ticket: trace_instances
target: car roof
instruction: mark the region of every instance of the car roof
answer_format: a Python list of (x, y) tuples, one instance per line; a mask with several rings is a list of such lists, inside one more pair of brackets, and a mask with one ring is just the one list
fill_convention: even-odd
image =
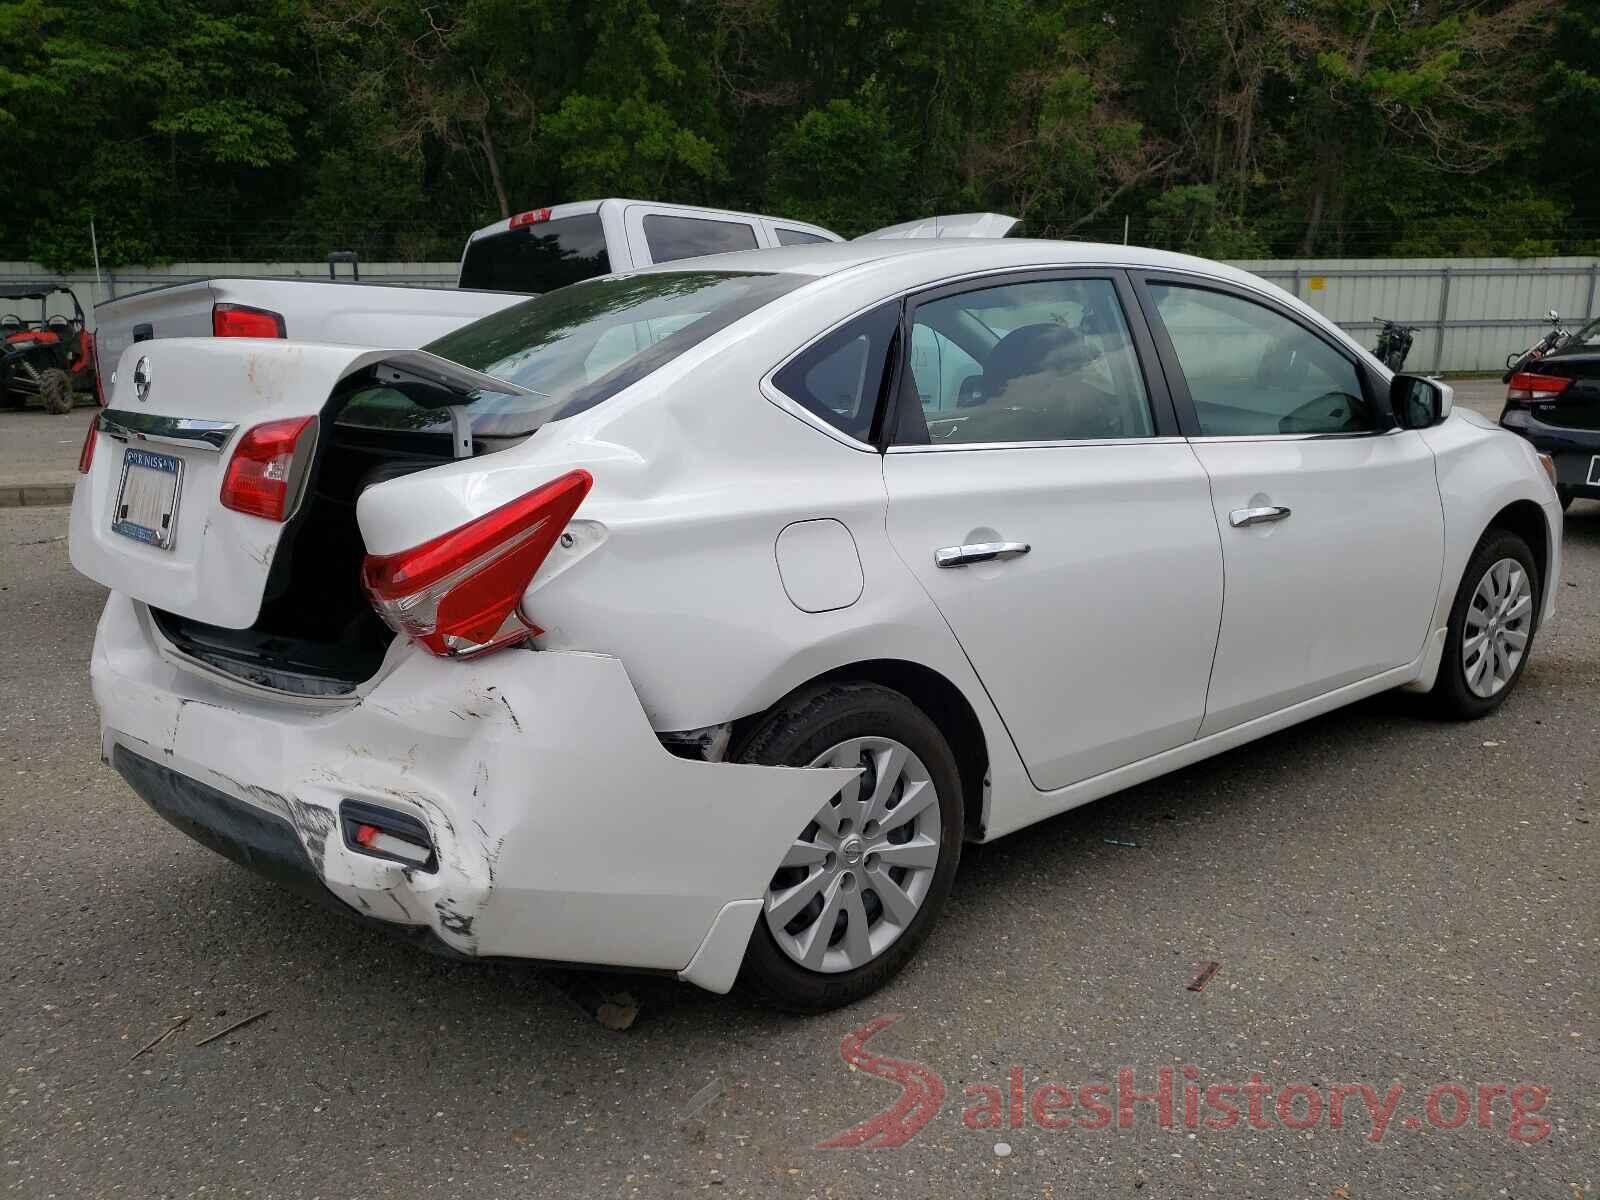
[(925, 256), (930, 277), (936, 277), (958, 262), (962, 270), (973, 264), (998, 268), (1111, 266), (1199, 273), (1261, 287), (1264, 281), (1234, 267), (1193, 256), (1136, 246), (1075, 241), (1012, 238), (992, 239), (975, 238), (927, 239), (906, 238), (823, 243), (733, 252), (674, 261), (643, 269), (648, 272), (709, 271), (793, 273), (821, 277), (878, 262), (910, 256)]
[(1168, 272), (1228, 283), (1260, 294), (1294, 310), (1375, 367), (1380, 366), (1369, 352), (1318, 310), (1269, 281), (1227, 264), (1184, 254), (1129, 245), (1028, 239), (931, 238), (927, 239), (877, 239), (743, 251), (682, 260), (643, 269), (648, 272), (723, 271), (734, 273), (788, 273), (811, 277), (795, 294), (826, 286), (829, 278), (885, 272), (895, 277), (883, 296), (992, 272), (1106, 267)]

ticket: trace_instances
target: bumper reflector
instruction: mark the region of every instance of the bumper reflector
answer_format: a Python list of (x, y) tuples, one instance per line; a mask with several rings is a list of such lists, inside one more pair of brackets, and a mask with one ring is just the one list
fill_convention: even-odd
[(438, 863), (430, 833), (423, 823), (410, 815), (360, 801), (346, 799), (340, 805), (341, 828), (345, 845), (354, 852), (397, 862), (427, 872), (437, 871)]

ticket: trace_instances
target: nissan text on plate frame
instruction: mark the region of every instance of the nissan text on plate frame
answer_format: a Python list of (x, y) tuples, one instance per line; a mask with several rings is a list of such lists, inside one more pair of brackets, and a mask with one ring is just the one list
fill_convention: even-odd
[[(136, 414), (129, 350), (73, 502), (72, 562), (111, 590), (91, 663), (105, 759), (174, 826), (347, 915), (411, 935), (439, 952), (662, 970), (718, 992), (739, 984), (778, 1006), (818, 1011), (865, 996), (903, 968), (938, 918), (965, 843), (983, 842), (1379, 691), (1406, 687), (1458, 718), (1488, 713), (1512, 692), (1553, 603), (1563, 526), (1547, 465), (1526, 442), (1453, 405), (1446, 384), (1391, 373), (1316, 312), (1268, 283), (1217, 263), (1136, 248), (1013, 240), (884, 240), (733, 253), (587, 281), (503, 310), (417, 351), (236, 339), (165, 340), (136, 347), (159, 386)], [(168, 518), (164, 547), (116, 529)]]

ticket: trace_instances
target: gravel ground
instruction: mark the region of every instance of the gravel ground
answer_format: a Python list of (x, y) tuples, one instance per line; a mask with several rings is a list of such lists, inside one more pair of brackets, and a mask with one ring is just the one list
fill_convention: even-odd
[[(200, 848), (150, 814), (97, 758), (96, 722), (85, 669), (102, 593), (66, 565), (66, 509), (0, 509), (0, 617), (12, 648), (0, 661), (0, 838), (7, 886), (0, 890), (0, 1194), (24, 1196), (676, 1196), (1028, 1196), (1593, 1197), (1600, 1186), (1600, 959), (1593, 868), (1600, 811), (1600, 505), (1579, 503), (1569, 516), (1558, 622), (1543, 633), (1519, 691), (1497, 714), (1471, 725), (1437, 723), (1399, 696), (1366, 702), (966, 854), (946, 917), (910, 970), (858, 1008), (808, 1020), (781, 1016), (654, 978), (565, 979), (531, 968), (444, 963), (316, 910)], [(922, 1065), (923, 1095), (942, 1083), (945, 1100), (926, 1125), (898, 1147), (818, 1148), (897, 1099), (898, 1086), (841, 1060), (841, 1040), (872, 1021), (898, 1014), (869, 1049)], [(1133, 1105), (1130, 1128), (1043, 1128), (1032, 1103), (1042, 1084), (1072, 1088), (1077, 1119), (1093, 1116), (1080, 1089), (1115, 1110), (1121, 1069), (1138, 1093), (1155, 1093), (1162, 1067), (1175, 1069), (1171, 1129), (1150, 1101)], [(1308, 1085), (1325, 1109), (1310, 1129), (1287, 1128), (1272, 1099), (1227, 1130), (1202, 1097), (1211, 1085), (1248, 1085), (1256, 1073), (1268, 1088)], [(641, 1013), (626, 1033), (603, 1028), (571, 999), (593, 988), (633, 993)], [(1366, 1084), (1380, 1108), (1400, 1085), (1384, 1136), (1353, 1089), (1340, 1128), (1330, 1128), (1331, 1086)], [(1487, 1128), (1478, 1127), (1479, 1086), (1532, 1084), (1515, 1127), (1509, 1094), (1487, 1094)], [(1430, 1087), (1465, 1086), (1471, 1115), (1453, 1130), (1453, 1092), (1427, 1106)], [(1185, 1066), (1202, 1102), (1192, 1129), (1185, 1121)], [(264, 1009), (267, 1017), (204, 1046), (200, 1040)], [(1185, 988), (1205, 961), (1221, 964), (1203, 992)], [(1290, 1124), (1309, 1115), (1310, 1097), (1291, 1095)], [(134, 1053), (184, 1017), (188, 1022), (145, 1054)], [(983, 1127), (991, 1086), (1001, 1127)]]

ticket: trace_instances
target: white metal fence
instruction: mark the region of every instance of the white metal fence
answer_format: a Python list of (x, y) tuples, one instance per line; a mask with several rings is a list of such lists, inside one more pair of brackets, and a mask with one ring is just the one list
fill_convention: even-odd
[[(1382, 316), (1419, 327), (1407, 367), (1413, 370), (1455, 372), (1500, 371), (1507, 354), (1534, 341), (1548, 322), (1546, 312), (1553, 308), (1573, 327), (1595, 313), (1600, 257), (1432, 259), (1255, 260), (1235, 264), (1288, 289), (1371, 347)], [(166, 283), (217, 276), (246, 275), (286, 278), (327, 278), (327, 263), (186, 263), (104, 271), (98, 284), (92, 271), (57, 276), (30, 262), (0, 262), (0, 288), (65, 278), (88, 310), (95, 303)], [(427, 287), (453, 287), (459, 266), (456, 262), (392, 262), (361, 264), (362, 279)]]
[(1507, 354), (1531, 344), (1549, 324), (1547, 310), (1556, 309), (1565, 324), (1574, 328), (1595, 314), (1600, 258), (1588, 256), (1534, 259), (1487, 258), (1461, 259), (1256, 260), (1234, 264), (1288, 289), (1370, 347), (1375, 343), (1380, 316), (1419, 327), (1407, 365), (1408, 370), (1436, 372), (1501, 371)]

